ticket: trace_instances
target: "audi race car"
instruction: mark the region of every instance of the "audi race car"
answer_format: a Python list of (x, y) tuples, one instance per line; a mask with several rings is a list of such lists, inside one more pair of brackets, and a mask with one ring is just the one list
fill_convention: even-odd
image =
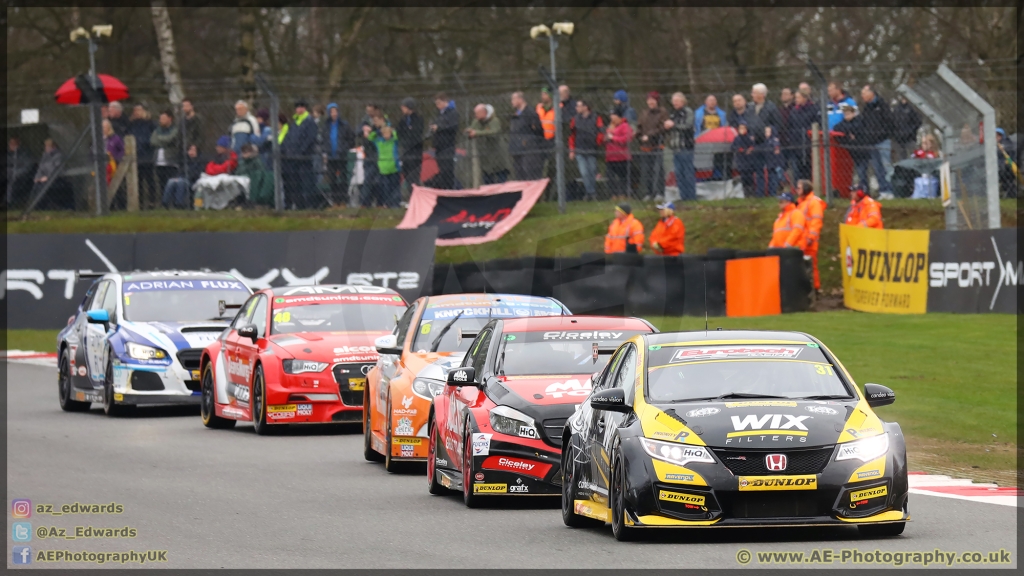
[(407, 303), (396, 291), (377, 286), (318, 285), (299, 287), (267, 288), (252, 295), (222, 335), (205, 349), (201, 357), (202, 387), (201, 417), (208, 428), (231, 428), (238, 421), (252, 421), (257, 434), (264, 435), (285, 424), (357, 423), (362, 421), (363, 399), (367, 374), (379, 357), (372, 343), (376, 337), (387, 333), (406, 310)]
[(591, 375), (601, 370), (619, 344), (635, 335), (656, 332), (648, 322), (634, 318), (583, 316), (498, 320), (488, 323), (474, 341), (460, 366), (449, 371), (445, 391), (434, 398), (429, 419), (428, 484), (431, 494), (441, 494), (451, 490), (461, 491), (466, 506), (474, 507), (481, 497), (496, 495), (559, 495), (561, 435), (566, 420), (591, 392)]
[(907, 466), (904, 438), (898, 424), (881, 421), (872, 409), (895, 401), (894, 392), (883, 386), (865, 383), (863, 393), (843, 366), (820, 340), (805, 334), (788, 332), (716, 331), (636, 336), (617, 350), (606, 370), (594, 380), (594, 392), (566, 424), (562, 460), (562, 513), (565, 524), (577, 528), (610, 522), (616, 539), (629, 540), (643, 527), (803, 526), (835, 525), (857, 526), (862, 534), (882, 536), (900, 535), (909, 520)]
[(245, 301), (252, 292), (244, 283), (230, 274), (186, 271), (99, 273), (79, 272), (79, 278), (96, 278), (79, 307), (57, 338), (59, 399), (61, 408), (66, 411), (87, 411), (93, 402), (102, 403), (106, 414), (113, 416), (131, 411), (138, 404), (199, 404), (199, 359), (204, 347), (217, 338), (227, 325), (227, 311)]
[(381, 356), (375, 368), (368, 374), (364, 418), (364, 457), (370, 461), (384, 461), (386, 470), (394, 472), (405, 462), (425, 462), (427, 457), (427, 430), (428, 416), (433, 398), (444, 389), (446, 372), (452, 367), (459, 365), (466, 350), (484, 325), (495, 318), (519, 318), (570, 315), (570, 311), (560, 302), (552, 298), (503, 294), (454, 294), (420, 298), (408, 309), (391, 334), (377, 339), (375, 345)]

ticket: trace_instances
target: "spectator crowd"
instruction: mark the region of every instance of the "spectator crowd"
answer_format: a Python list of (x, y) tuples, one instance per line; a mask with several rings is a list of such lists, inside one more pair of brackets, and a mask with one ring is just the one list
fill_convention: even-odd
[[(235, 203), (275, 206), (273, 148), (278, 145), (285, 208), (307, 210), (342, 204), (399, 208), (414, 184), (449, 190), (469, 187), (457, 177), (456, 162), (467, 153), (456, 148), (463, 134), (481, 185), (553, 176), (557, 108), (560, 112), (571, 199), (594, 200), (598, 198), (664, 200), (667, 168), (672, 172), (681, 202), (696, 200), (698, 180), (728, 180), (738, 175), (745, 196), (773, 197), (812, 176), (812, 124), (821, 123), (824, 105), (833, 142), (848, 152), (858, 186), (877, 189), (881, 198), (892, 197), (893, 163), (909, 158), (934, 159), (941, 155), (935, 135), (923, 130), (921, 117), (903, 97), (890, 103), (870, 85), (862, 86), (856, 100), (839, 82), (828, 84), (828, 102), (816, 102), (810, 84), (782, 88), (774, 100), (766, 84), (754, 83), (749, 94), (732, 94), (726, 110), (715, 95), (706, 95), (695, 110), (681, 91), (666, 97), (654, 90), (647, 93), (638, 113), (625, 90), (614, 91), (611, 110), (602, 111), (589, 99), (573, 97), (570, 87), (562, 84), (555, 95), (545, 87), (534, 105), (522, 91), (511, 93), (507, 115), (498, 113), (493, 103), (478, 102), (464, 127), (454, 100), (443, 93), (434, 95), (429, 113), (413, 98), (404, 98), (393, 117), (378, 103), (368, 103), (360, 120), (344, 118), (337, 103), (311, 106), (306, 99), (295, 99), (291, 114), (280, 113), (276, 144), (268, 109), (253, 110), (247, 101), (237, 101), (230, 123), (211, 131), (188, 99), (176, 110), (160, 110), (155, 121), (145, 104), (134, 104), (129, 115), (119, 101), (103, 108), (103, 131), (108, 183), (124, 158), (124, 138), (130, 134), (135, 141), (141, 195), (167, 208), (192, 208), (196, 183), (207, 176), (246, 176), (246, 196)], [(1016, 150), (1000, 129), (1001, 180), (1016, 193)], [(50, 140), (32, 183), (44, 184), (60, 164), (60, 152)], [(8, 151), (8, 203), (18, 167), (32, 165), (12, 139)], [(718, 144), (712, 169), (695, 167), (695, 151), (702, 142)], [(209, 150), (203, 136), (219, 133)], [(431, 178), (421, 180), (426, 161), (430, 163)]]

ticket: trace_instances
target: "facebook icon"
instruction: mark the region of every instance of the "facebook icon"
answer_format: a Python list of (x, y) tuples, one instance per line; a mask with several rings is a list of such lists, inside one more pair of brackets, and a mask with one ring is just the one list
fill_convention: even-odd
[(31, 547), (27, 546), (14, 546), (12, 554), (12, 563), (22, 565), (32, 563), (32, 556)]

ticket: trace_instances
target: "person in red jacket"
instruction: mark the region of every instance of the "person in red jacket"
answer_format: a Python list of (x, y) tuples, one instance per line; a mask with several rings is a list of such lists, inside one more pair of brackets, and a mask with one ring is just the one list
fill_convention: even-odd
[(674, 215), (674, 203), (667, 202), (656, 206), (660, 211), (661, 216), (650, 236), (650, 245), (655, 254), (667, 256), (678, 256), (684, 252), (685, 227), (682, 221)]
[(624, 117), (625, 112), (620, 108), (614, 108), (610, 114), (611, 124), (606, 133), (605, 153), (609, 184), (613, 198), (618, 199), (630, 196), (626, 187), (626, 179), (631, 155), (629, 149), (629, 144), (633, 137), (633, 130)]
[(231, 142), (230, 137), (225, 135), (220, 137), (216, 143), (216, 150), (217, 156), (207, 164), (204, 172), (209, 175), (213, 176), (223, 174), (232, 174), (236, 169), (238, 165), (237, 155), (231, 148)]

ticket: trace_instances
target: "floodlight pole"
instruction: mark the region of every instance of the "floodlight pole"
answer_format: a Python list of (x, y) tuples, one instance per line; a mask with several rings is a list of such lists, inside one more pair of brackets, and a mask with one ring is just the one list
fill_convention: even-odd
[(558, 44), (554, 31), (548, 35), (549, 39), (550, 53), (551, 75), (555, 88), (552, 94), (553, 105), (555, 113), (555, 143), (556, 165), (556, 186), (559, 210), (560, 213), (565, 213), (566, 209), (565, 180), (564, 147), (562, 132), (562, 116), (560, 96), (557, 87), (556, 64), (556, 52)]
[[(106, 152), (103, 145), (101, 103), (98, 98), (93, 97), (89, 104), (92, 141), (96, 212), (97, 217), (104, 215), (108, 212), (106, 188), (105, 159)], [(95, 63), (95, 54), (97, 46), (91, 33), (88, 37), (88, 46), (90, 65), (90, 82), (95, 94), (99, 95), (99, 85)]]

